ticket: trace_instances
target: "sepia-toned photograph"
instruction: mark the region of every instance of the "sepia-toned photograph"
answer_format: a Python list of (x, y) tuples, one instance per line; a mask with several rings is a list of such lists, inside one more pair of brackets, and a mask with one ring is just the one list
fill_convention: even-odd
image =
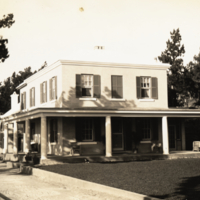
[(200, 200), (200, 0), (56, 0), (0, 0), (0, 200), (156, 200), (160, 199), (171, 200)]

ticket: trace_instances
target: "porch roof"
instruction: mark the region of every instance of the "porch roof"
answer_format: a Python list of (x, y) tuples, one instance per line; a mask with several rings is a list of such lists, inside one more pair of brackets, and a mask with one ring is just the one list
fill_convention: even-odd
[(159, 108), (161, 109), (154, 108), (156, 109), (150, 108), (120, 108), (116, 109), (98, 108), (87, 107), (83, 108), (76, 108), (72, 109), (68, 108), (37, 108), (30, 110), (26, 111), (22, 111), (8, 116), (3, 117), (2, 115), (1, 119), (4, 121), (11, 121), (16, 120), (21, 121), (27, 119), (31, 119), (40, 117), (44, 116), (45, 117), (103, 117), (107, 116), (116, 117), (161, 117), (165, 116), (170, 117), (200, 117), (200, 109), (195, 109), (171, 108), (165, 109)]

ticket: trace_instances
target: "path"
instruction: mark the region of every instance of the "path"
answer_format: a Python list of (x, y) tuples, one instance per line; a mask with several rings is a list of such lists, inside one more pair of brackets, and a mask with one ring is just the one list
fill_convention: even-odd
[(7, 169), (5, 163), (0, 163), (0, 200), (54, 200), (52, 199), (61, 200), (65, 199), (70, 200), (127, 200), (127, 199), (114, 196), (106, 194), (99, 192), (95, 192), (91, 190), (85, 190), (78, 188), (74, 186), (70, 186), (70, 188), (61, 187), (47, 183), (39, 181), (36, 177), (28, 175), (24, 175), (19, 173), (19, 169)]

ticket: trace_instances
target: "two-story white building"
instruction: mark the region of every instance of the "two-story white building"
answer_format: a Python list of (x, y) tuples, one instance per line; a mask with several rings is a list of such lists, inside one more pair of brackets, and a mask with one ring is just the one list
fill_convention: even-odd
[(81, 155), (104, 155), (110, 157), (114, 152), (133, 151), (134, 135), (136, 133), (140, 135), (140, 141), (137, 145), (140, 153), (151, 153), (156, 143), (160, 145), (164, 154), (169, 154), (169, 150), (185, 150), (185, 140), (184, 117), (198, 117), (200, 112), (196, 110), (178, 110), (168, 108), (167, 81), (167, 70), (170, 66), (165, 64), (153, 65), (89, 62), (59, 60), (53, 64), (34, 74), (16, 88), (20, 90), (20, 101), (18, 104), (18, 94), (11, 95), (12, 100), (11, 110), (1, 116), (4, 145), (3, 150), (4, 154), (9, 153), (28, 152), (29, 150), (41, 152), (41, 159), (46, 159), (48, 154), (65, 156), (74, 154), (78, 145), (80, 147), (78, 153)]

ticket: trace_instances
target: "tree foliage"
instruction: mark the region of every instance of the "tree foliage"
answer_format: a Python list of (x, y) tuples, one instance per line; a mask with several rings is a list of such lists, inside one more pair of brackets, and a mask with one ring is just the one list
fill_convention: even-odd
[(9, 76), (6, 80), (5, 79), (3, 83), (4, 84), (0, 83), (0, 113), (4, 113), (11, 109), (11, 99), (10, 95), (14, 93), (12, 92), (16, 92), (18, 95), (20, 91), (15, 88), (19, 85), (26, 79), (35, 73), (36, 73), (36, 71), (34, 72), (31, 71), (31, 67), (28, 67), (23, 70), (25, 71), (19, 71), (16, 75), (15, 71), (10, 78)]
[(168, 75), (168, 101), (169, 107), (173, 107), (183, 105), (183, 100), (182, 96), (187, 93), (186, 82), (186, 80), (189, 81), (189, 74), (187, 68), (183, 66), (183, 57), (185, 53), (185, 50), (184, 45), (181, 45), (181, 40), (182, 40), (179, 29), (175, 30), (172, 31), (174, 32), (170, 32), (170, 39), (166, 42), (167, 46), (166, 48), (161, 54), (158, 58), (162, 63), (167, 63), (171, 65)]
[[(8, 44), (8, 39), (4, 39), (0, 37), (0, 62), (4, 62), (9, 56), (7, 47), (6, 46), (7, 42)], [(13, 19), (14, 15), (12, 14), (8, 14), (6, 17), (4, 14), (3, 19), (0, 20), (0, 28), (7, 28), (5, 27), (10, 28), (12, 26), (15, 21)]]

